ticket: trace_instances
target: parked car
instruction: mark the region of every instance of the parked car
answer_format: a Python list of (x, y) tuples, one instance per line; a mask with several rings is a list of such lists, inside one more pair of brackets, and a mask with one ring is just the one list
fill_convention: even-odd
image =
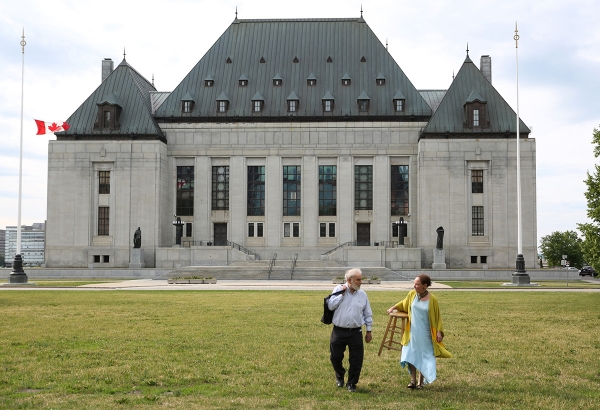
[(599, 275), (598, 274), (591, 266), (583, 266), (579, 272), (580, 277), (581, 276), (585, 276), (587, 275), (595, 277)]

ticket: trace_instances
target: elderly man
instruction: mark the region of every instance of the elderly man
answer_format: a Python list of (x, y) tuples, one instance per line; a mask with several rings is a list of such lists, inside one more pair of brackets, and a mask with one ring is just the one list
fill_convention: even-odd
[(330, 359), (334, 369), (338, 388), (344, 386), (344, 378), (346, 371), (342, 364), (346, 345), (349, 350), (349, 367), (346, 387), (348, 391), (355, 392), (362, 367), (364, 352), (364, 347), (362, 337), (362, 326), (366, 324), (366, 333), (364, 339), (368, 344), (372, 339), (372, 312), (368, 298), (365, 292), (360, 289), (362, 282), (362, 271), (357, 268), (348, 270), (345, 274), (346, 284), (336, 286), (332, 293), (345, 290), (342, 294), (333, 296), (329, 299), (328, 306), (334, 313), (332, 321), (334, 325), (330, 340)]

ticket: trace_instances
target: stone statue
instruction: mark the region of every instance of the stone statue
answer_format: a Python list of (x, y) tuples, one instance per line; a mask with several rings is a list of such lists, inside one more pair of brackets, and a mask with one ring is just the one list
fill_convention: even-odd
[(134, 246), (134, 248), (141, 248), (141, 232), (140, 227), (138, 227), (134, 234), (133, 240)]
[(443, 241), (444, 231), (443, 227), (440, 226), (436, 231), (437, 233), (437, 240), (436, 249), (443, 249)]

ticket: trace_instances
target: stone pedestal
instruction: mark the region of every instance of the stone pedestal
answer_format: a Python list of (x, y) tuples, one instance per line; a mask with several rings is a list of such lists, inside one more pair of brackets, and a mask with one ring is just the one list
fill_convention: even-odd
[(144, 258), (144, 253), (142, 248), (133, 248), (130, 252), (130, 259), (129, 268), (132, 269), (136, 269), (143, 268), (145, 267)]
[(445, 250), (443, 249), (437, 249), (437, 248), (433, 250), (433, 261), (432, 268), (433, 270), (437, 270), (446, 269), (445, 256)]

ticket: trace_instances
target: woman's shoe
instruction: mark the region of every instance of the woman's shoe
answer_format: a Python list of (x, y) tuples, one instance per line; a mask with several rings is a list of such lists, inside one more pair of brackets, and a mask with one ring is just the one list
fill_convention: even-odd
[(415, 389), (416, 388), (416, 384), (415, 383), (411, 381), (407, 386), (407, 388), (411, 389)]

